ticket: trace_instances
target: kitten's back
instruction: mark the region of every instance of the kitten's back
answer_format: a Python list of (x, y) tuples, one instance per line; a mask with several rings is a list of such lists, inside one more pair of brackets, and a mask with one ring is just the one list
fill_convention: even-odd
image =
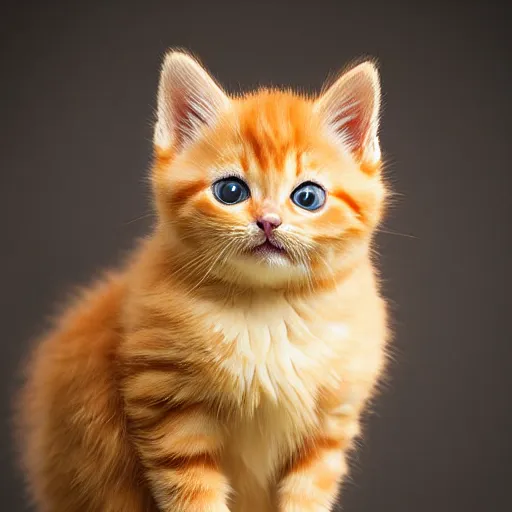
[(48, 338), (42, 340), (33, 355), (28, 371), (28, 380), (17, 405), (21, 454), (31, 496), (48, 511), (87, 510), (94, 511), (156, 511), (139, 474), (135, 458), (126, 438), (123, 410), (117, 390), (115, 366), (115, 354), (120, 338), (119, 314), (126, 287), (120, 277), (111, 277), (92, 288), (60, 319), (56, 328)]

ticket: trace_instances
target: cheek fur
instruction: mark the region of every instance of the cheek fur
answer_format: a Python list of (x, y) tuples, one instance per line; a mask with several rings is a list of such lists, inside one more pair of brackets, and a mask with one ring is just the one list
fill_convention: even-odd
[(348, 209), (336, 204), (326, 206), (326, 208), (316, 220), (315, 224), (319, 232), (336, 233), (342, 233), (353, 221), (351, 213)]
[(196, 198), (191, 204), (191, 209), (195, 210), (195, 212), (199, 213), (203, 216), (220, 221), (229, 221), (229, 215), (226, 210), (218, 204), (216, 204), (215, 200), (208, 195), (210, 194), (204, 193), (200, 195), (202, 196)]
[(250, 221), (247, 201), (238, 205), (226, 206), (217, 202), (208, 191), (204, 191), (190, 200), (182, 209), (180, 216), (177, 220), (177, 224), (180, 236), (190, 239), (194, 239), (207, 250), (209, 242), (222, 243), (231, 240), (233, 235), (243, 238)]
[(251, 210), (250, 201), (245, 201), (242, 203), (234, 205), (223, 205), (213, 198), (211, 194), (205, 193), (198, 196), (191, 202), (191, 208), (204, 217), (235, 227), (246, 226), (251, 222)]
[(303, 216), (295, 221), (297, 226), (300, 226), (301, 230), (315, 242), (320, 243), (321, 241), (330, 240), (340, 237), (348, 230), (354, 228), (357, 224), (351, 211), (342, 205), (336, 204), (328, 204), (322, 212), (309, 215), (309, 218)]

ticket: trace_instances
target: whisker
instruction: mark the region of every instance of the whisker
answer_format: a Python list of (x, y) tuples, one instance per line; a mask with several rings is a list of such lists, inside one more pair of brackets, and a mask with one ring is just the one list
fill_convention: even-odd
[(380, 233), (392, 235), (396, 236), (400, 236), (413, 239), (420, 239), (414, 235), (402, 233), (391, 230), (379, 228), (375, 230)]
[(332, 281), (334, 287), (338, 286), (337, 285), (337, 283), (335, 279), (335, 275), (334, 271), (331, 266), (328, 262), (323, 256), (319, 254), (318, 256), (323, 262), (329, 272), (329, 275)]
[(139, 221), (149, 217), (153, 217), (154, 216), (154, 212), (150, 212), (130, 220), (124, 223), (124, 225), (128, 225)]
[(213, 262), (209, 267), (207, 271), (195, 286), (190, 290), (188, 291), (191, 293), (201, 285), (210, 274), (212, 270), (216, 264), (227, 251), (234, 243), (237, 239), (232, 239), (216, 257)]
[(200, 253), (189, 261), (186, 266), (179, 270), (176, 275), (181, 280), (179, 281), (183, 282), (191, 275), (199, 269), (203, 264), (208, 262), (213, 257), (211, 253)]

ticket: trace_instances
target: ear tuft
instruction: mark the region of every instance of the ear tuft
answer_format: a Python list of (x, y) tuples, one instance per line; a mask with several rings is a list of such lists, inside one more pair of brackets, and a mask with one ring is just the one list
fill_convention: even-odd
[(381, 156), (378, 136), (380, 105), (380, 82), (378, 70), (372, 62), (368, 61), (358, 65), (342, 75), (316, 102), (316, 109), (324, 119), (329, 129), (341, 143), (351, 151), (359, 161), (369, 164), (379, 163)]
[(226, 94), (196, 59), (186, 53), (178, 51), (171, 51), (166, 55), (162, 68), (158, 92), (157, 109), (157, 121), (154, 134), (154, 145), (161, 149), (167, 149), (171, 148), (180, 150), (197, 138), (203, 126), (212, 126), (216, 121), (221, 111), (229, 107), (230, 101)]

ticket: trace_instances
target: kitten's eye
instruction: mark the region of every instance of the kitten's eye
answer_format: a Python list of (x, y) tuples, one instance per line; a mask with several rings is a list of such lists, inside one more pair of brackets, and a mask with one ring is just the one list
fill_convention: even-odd
[(323, 188), (316, 184), (309, 182), (300, 185), (294, 190), (291, 196), (292, 201), (298, 206), (304, 209), (312, 211), (317, 210), (324, 205), (326, 198), (326, 194)]
[(222, 203), (230, 205), (242, 202), (249, 197), (250, 193), (248, 186), (242, 181), (234, 177), (232, 178), (226, 178), (218, 181), (213, 184), (213, 193), (217, 200)]

